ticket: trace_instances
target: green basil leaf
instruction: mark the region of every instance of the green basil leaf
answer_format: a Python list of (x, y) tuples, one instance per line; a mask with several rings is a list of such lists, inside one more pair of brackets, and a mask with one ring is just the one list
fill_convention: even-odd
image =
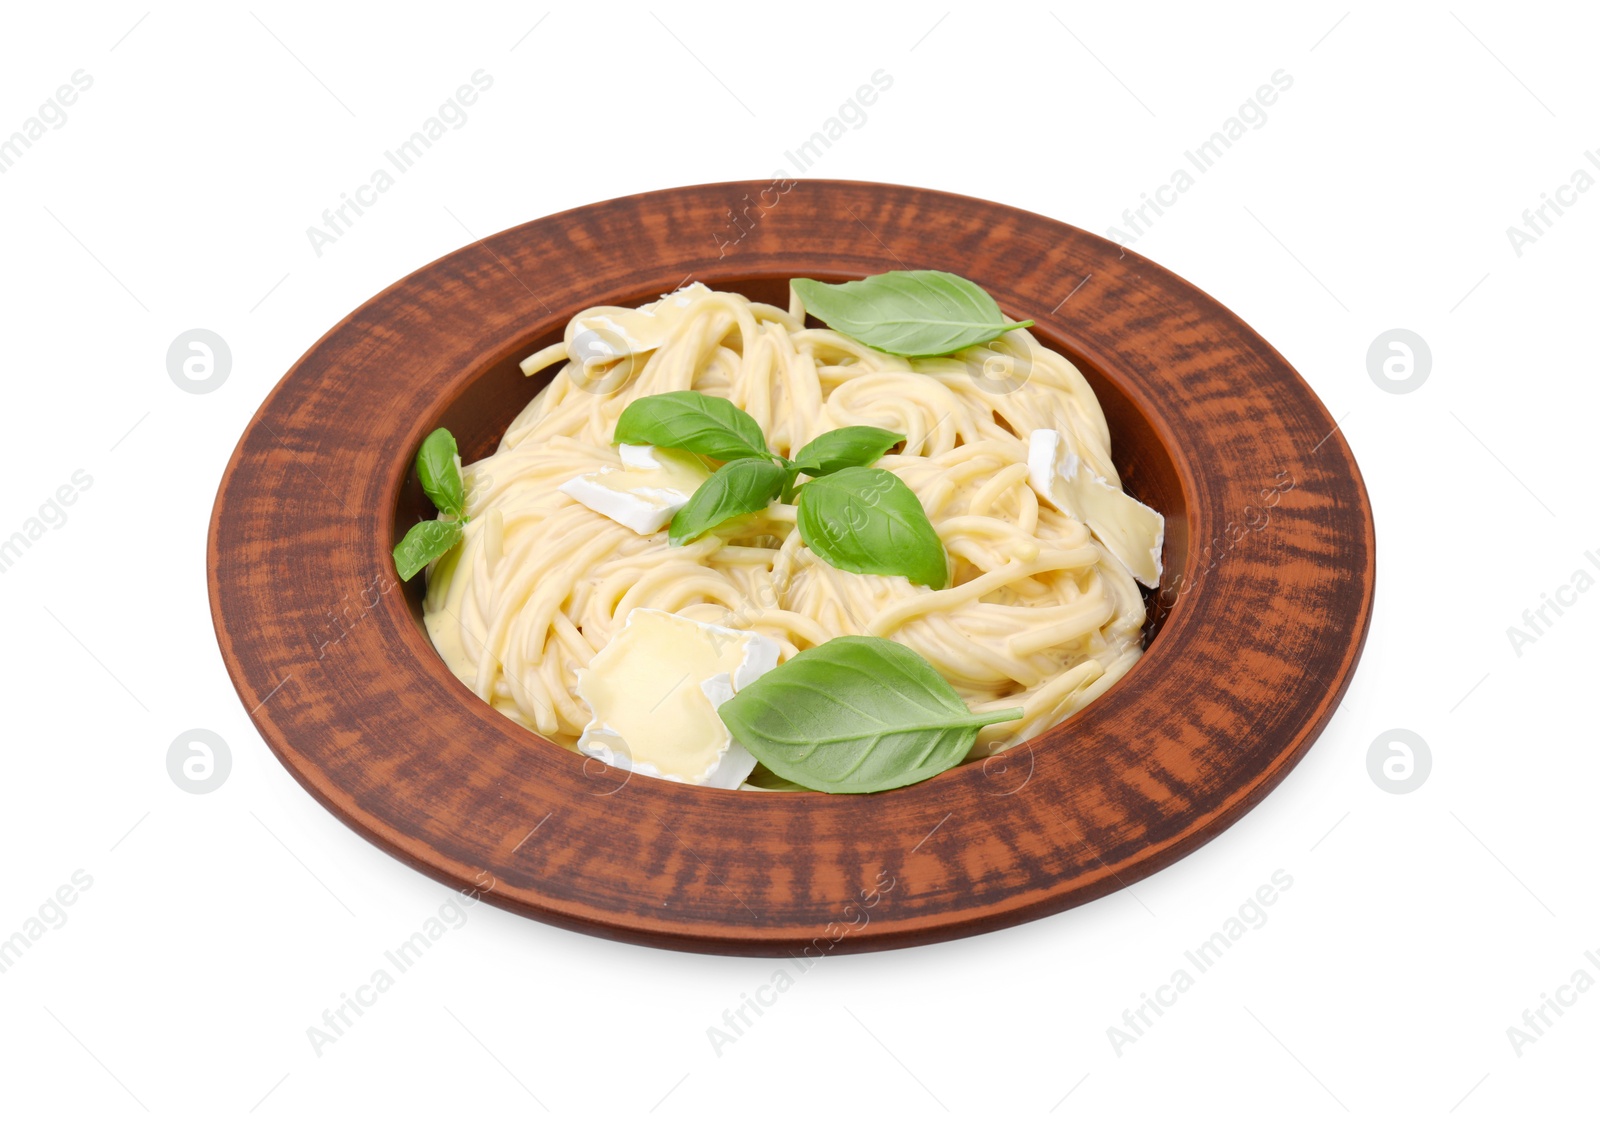
[(814, 476), (826, 475), (847, 467), (868, 466), (880, 458), (894, 445), (905, 440), (905, 435), (870, 426), (850, 426), (825, 433), (803, 447), (792, 459), (801, 472)]
[(463, 525), (459, 522), (434, 519), (420, 522), (410, 528), (400, 543), (394, 547), (393, 554), (396, 568), (402, 580), (409, 580), (431, 563), (446, 553), (460, 541), (463, 535)]
[(943, 545), (914, 492), (894, 474), (881, 468), (850, 467), (805, 483), (798, 493), (798, 526), (803, 543), (822, 559), (837, 568), (855, 573), (904, 576), (916, 583), (938, 590), (948, 587), (949, 567)]
[(465, 489), (458, 462), (458, 450), (456, 441), (448, 429), (440, 428), (427, 435), (416, 456), (416, 469), (424, 491), (440, 512), (462, 518), (465, 512)]
[(772, 773), (796, 784), (828, 793), (877, 792), (923, 781), (963, 761), (983, 726), (1021, 718), (1021, 708), (975, 714), (924, 658), (903, 645), (877, 637), (843, 636), (803, 652), (752, 682), (719, 708), (719, 714), (734, 736)]
[(994, 339), (1008, 331), (1031, 326), (1034, 321), (1008, 322), (993, 298), (973, 282), (951, 273), (929, 270), (892, 271), (836, 285), (801, 278), (791, 281), (807, 310), (834, 330), (881, 351), (907, 357), (941, 356)]
[(649, 445), (665, 448), (680, 449), (724, 461), (771, 456), (760, 428), (754, 418), (727, 400), (693, 391), (676, 391), (637, 399), (626, 407), (617, 421), (612, 440), (614, 444)]
[(764, 509), (783, 490), (788, 474), (787, 469), (767, 459), (743, 459), (727, 462), (696, 489), (688, 504), (673, 517), (669, 529), (669, 540), (673, 546), (691, 542), (730, 519)]

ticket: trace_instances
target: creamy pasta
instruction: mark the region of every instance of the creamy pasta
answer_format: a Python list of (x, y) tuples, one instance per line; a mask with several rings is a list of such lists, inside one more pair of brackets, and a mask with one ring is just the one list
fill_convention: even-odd
[[(768, 637), (780, 647), (780, 660), (844, 634), (883, 637), (904, 644), (928, 660), (974, 710), (1022, 707), (1022, 719), (989, 727), (971, 753), (990, 754), (1043, 731), (1102, 694), (1138, 660), (1146, 607), (1130, 569), (1107, 544), (1113, 537), (1059, 509), (1030, 482), (1030, 433), (1064, 433), (1086, 471), (1121, 495), (1104, 416), (1088, 383), (1073, 364), (1021, 329), (947, 357), (909, 360), (871, 349), (827, 328), (808, 328), (797, 296), (784, 309), (696, 283), (641, 309), (594, 307), (571, 320), (564, 339), (523, 362), (527, 375), (554, 374), (509, 427), (496, 452), (464, 468), (468, 517), (461, 545), (432, 566), (428, 578), (424, 622), (450, 670), (500, 712), (571, 749), (592, 716), (576, 680), (636, 607), (656, 609)], [(683, 546), (670, 545), (666, 529), (641, 535), (560, 491), (573, 478), (621, 466), (611, 435), (620, 412), (639, 397), (686, 389), (728, 399), (759, 421), (773, 452), (787, 456), (824, 432), (858, 424), (905, 434), (903, 446), (876, 462), (910, 486), (929, 516), (953, 566), (950, 588), (935, 590), (901, 577), (847, 572), (824, 563), (800, 541), (794, 504), (779, 502)]]

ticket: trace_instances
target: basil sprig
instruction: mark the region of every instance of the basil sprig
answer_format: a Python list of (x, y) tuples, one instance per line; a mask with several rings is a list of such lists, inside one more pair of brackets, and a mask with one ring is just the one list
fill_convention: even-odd
[(1021, 708), (973, 713), (926, 659), (900, 643), (876, 637), (843, 636), (803, 652), (750, 683), (717, 711), (734, 736), (774, 775), (807, 788), (830, 793), (876, 792), (921, 782), (964, 760), (982, 727), (1022, 718)]
[(878, 350), (905, 357), (940, 356), (992, 340), (1009, 331), (1032, 326), (1033, 321), (1009, 322), (989, 293), (971, 281), (954, 274), (932, 270), (890, 271), (841, 284), (828, 284), (809, 279), (793, 279), (792, 284), (809, 312), (834, 330)]
[(899, 575), (937, 590), (949, 585), (949, 566), (942, 544), (914, 493), (890, 471), (867, 467), (905, 437), (888, 430), (869, 426), (852, 426), (825, 433), (801, 448), (792, 460), (770, 452), (756, 420), (728, 400), (692, 391), (680, 391), (638, 398), (624, 409), (613, 432), (613, 442), (675, 448), (726, 461), (695, 493), (669, 524), (669, 540), (674, 546), (688, 544), (733, 518), (763, 510), (775, 499), (791, 499), (798, 476), (812, 477), (798, 489), (798, 524), (803, 543), (835, 568), (863, 574)]
[(438, 428), (425, 438), (416, 456), (415, 467), (424, 491), (440, 513), (440, 518), (422, 521), (412, 526), (393, 550), (395, 566), (401, 578), (408, 581), (432, 562), (445, 554), (462, 539), (465, 520), (465, 486), (460, 470), (457, 444), (452, 434), (445, 428)]

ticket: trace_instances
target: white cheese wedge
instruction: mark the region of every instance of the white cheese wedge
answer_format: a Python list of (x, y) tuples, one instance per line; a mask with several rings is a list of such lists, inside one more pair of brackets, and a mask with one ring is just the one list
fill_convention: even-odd
[(576, 691), (594, 715), (581, 734), (577, 747), (584, 754), (645, 775), (686, 783), (729, 789), (738, 789), (754, 768), (757, 760), (732, 737), (716, 708), (778, 663), (778, 643), (757, 633), (724, 628), (656, 609), (632, 609), (622, 627), (578, 675)]
[(684, 311), (693, 303), (711, 292), (704, 284), (696, 282), (639, 308), (602, 307), (572, 321), (573, 340), (587, 332), (594, 335), (586, 337), (587, 347), (595, 354), (583, 356), (585, 363), (612, 361), (623, 356), (645, 354), (660, 347), (674, 328), (682, 321)]
[(1143, 586), (1155, 588), (1160, 582), (1164, 536), (1164, 517), (1090, 470), (1078, 454), (1070, 434), (1056, 429), (1035, 429), (1029, 434), (1028, 451), (1029, 482), (1038, 494), (1066, 514), (1088, 526), (1091, 531)]
[(618, 447), (623, 468), (608, 467), (598, 472), (578, 476), (559, 486), (560, 491), (591, 509), (640, 534), (653, 534), (668, 524), (676, 513), (688, 503), (694, 492), (710, 475), (702, 462), (692, 455), (679, 451), (623, 444)]

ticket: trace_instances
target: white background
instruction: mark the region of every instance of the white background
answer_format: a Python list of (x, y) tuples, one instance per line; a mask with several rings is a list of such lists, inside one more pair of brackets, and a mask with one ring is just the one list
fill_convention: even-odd
[[(1592, 1104), (1600, 989), (1585, 992), (1519, 1057), (1506, 1032), (1600, 951), (1595, 875), (1595, 658), (1600, 592), (1588, 591), (1519, 653), (1506, 632), (1581, 569), (1600, 578), (1600, 529), (1593, 499), (1595, 252), (1600, 190), (1585, 194), (1519, 255), (1505, 234), (1600, 148), (1592, 75), (1596, 25), (1580, 7), (1256, 5), (1200, 12), (1184, 5), (889, 9), (861, 4), (495, 7), (262, 3), (264, 7), (12, 6), (1, 39), (0, 136), (18, 128), (80, 68), (94, 84), (0, 179), (7, 436), (0, 539), (19, 529), (79, 469), (94, 482), (0, 581), (5, 609), (6, 772), (0, 791), (0, 938), (25, 922), (78, 869), (94, 883), (0, 979), (0, 1114), (9, 1119), (253, 1119), (596, 1118), (1016, 1117), (1494, 1120)], [(555, 211), (632, 192), (698, 182), (767, 177), (879, 68), (894, 85), (807, 174), (914, 184), (986, 197), (1104, 232), (1281, 68), (1293, 87), (1134, 247), (1220, 298), (1284, 352), (1340, 420), (1370, 486), (1379, 535), (1378, 605), (1366, 654), (1344, 705), (1318, 744), (1265, 804), (1200, 852), (1123, 893), (1021, 928), (940, 946), (824, 961), (718, 1057), (705, 1032), (776, 970), (770, 962), (667, 953), (577, 936), (480, 905), (320, 1058), (306, 1033), (450, 895), (360, 840), (312, 801), (271, 757), (233, 693), (211, 635), (204, 568), (205, 527), (221, 469), (250, 415), (289, 365), (335, 321), (393, 280), (472, 239)], [(319, 258), (304, 233), (480, 67), (494, 85), (404, 179)], [(1116, 1052), (1107, 1033), (1278, 869), (1294, 886), (1136, 1042)], [(216, 731), (232, 749), (232, 774), (209, 796), (184, 793), (167, 775), (168, 744), (194, 726)], [(196, 326), (226, 338), (233, 370), (215, 393), (186, 394), (167, 375), (168, 344)], [(1413, 730), (1432, 748), (1431, 774), (1408, 796), (1387, 793), (1368, 775), (1368, 745), (1390, 728)], [(1431, 376), (1412, 394), (1387, 393), (1368, 375), (1368, 345), (1401, 326), (1431, 345)]]

